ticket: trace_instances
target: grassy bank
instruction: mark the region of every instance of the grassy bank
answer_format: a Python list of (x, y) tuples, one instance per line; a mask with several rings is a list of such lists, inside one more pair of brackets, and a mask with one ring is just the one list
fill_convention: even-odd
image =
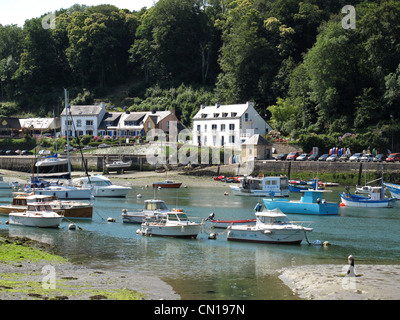
[[(100, 299), (123, 300), (139, 300), (146, 297), (145, 295), (136, 291), (115, 284), (117, 276), (115, 274), (109, 275), (104, 272), (85, 269), (76, 267), (72, 265), (64, 258), (51, 253), (45, 250), (45, 246), (41, 244), (26, 238), (10, 238), (0, 237), (0, 299), (15, 300), (35, 299), (42, 300), (95, 300)], [(55, 280), (53, 288), (46, 287), (46, 277), (50, 274), (48, 270), (54, 270)]]

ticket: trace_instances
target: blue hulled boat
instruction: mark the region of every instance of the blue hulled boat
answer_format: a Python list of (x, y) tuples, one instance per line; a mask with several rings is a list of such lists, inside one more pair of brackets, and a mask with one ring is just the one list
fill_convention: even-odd
[(282, 199), (271, 198), (263, 199), (264, 205), (268, 210), (272, 210), (278, 207), (283, 213), (304, 214), (329, 215), (337, 215), (339, 212), (339, 203), (333, 202), (329, 202), (325, 201), (322, 197), (324, 190), (305, 190), (300, 200), (296, 200)]
[(397, 199), (395, 198), (386, 198), (384, 195), (384, 186), (378, 187), (371, 187), (370, 190), (369, 196), (364, 196), (351, 194), (347, 192), (348, 193), (342, 192), (340, 194), (342, 202), (345, 206), (356, 207), (384, 208), (390, 208), (394, 207)]
[(398, 199), (400, 199), (400, 185), (391, 183), (383, 183), (383, 187), (384, 186), (389, 190), (392, 197)]

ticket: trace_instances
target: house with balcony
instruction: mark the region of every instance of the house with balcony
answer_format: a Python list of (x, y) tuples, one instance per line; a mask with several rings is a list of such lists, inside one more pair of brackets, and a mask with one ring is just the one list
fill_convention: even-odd
[(244, 104), (224, 105), (217, 104), (213, 106), (208, 106), (202, 105), (200, 109), (193, 118), (193, 136), (192, 138), (193, 144), (200, 146), (231, 147), (239, 147), (249, 138), (255, 134), (264, 135), (273, 129), (258, 113), (254, 107), (254, 102), (248, 102)]

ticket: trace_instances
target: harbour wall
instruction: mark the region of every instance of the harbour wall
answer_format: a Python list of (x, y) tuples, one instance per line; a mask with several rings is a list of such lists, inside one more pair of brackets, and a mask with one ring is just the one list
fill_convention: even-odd
[[(249, 164), (250, 163), (240, 164), (216, 165), (208, 166), (202, 165), (197, 167), (194, 173), (200, 175), (255, 175), (260, 174), (277, 175), (281, 174), (290, 177), (299, 173), (311, 173), (315, 176), (323, 174), (331, 174), (335, 175), (346, 174), (352, 174), (360, 177), (363, 172), (373, 172), (377, 175), (381, 175), (399, 176), (396, 180), (400, 180), (400, 163), (388, 163), (384, 162), (380, 163), (371, 162), (367, 163), (353, 162), (342, 162), (292, 161), (257, 160)], [(103, 171), (105, 167), (105, 163), (113, 160), (118, 159), (118, 155), (100, 155), (86, 154), (83, 159), (79, 154), (73, 154), (70, 157), (73, 170), (84, 171), (86, 163), (88, 171)], [(35, 169), (34, 164), (35, 160), (35, 156), (0, 156), (0, 169), (12, 170), (24, 172), (31, 172)], [(132, 166), (129, 170), (136, 170), (143, 171), (156, 169), (156, 167), (147, 162), (146, 156), (142, 155), (124, 155), (124, 161), (132, 160)], [(179, 165), (177, 166), (167, 166), (171, 170), (182, 168), (187, 170), (191, 173), (195, 170)]]

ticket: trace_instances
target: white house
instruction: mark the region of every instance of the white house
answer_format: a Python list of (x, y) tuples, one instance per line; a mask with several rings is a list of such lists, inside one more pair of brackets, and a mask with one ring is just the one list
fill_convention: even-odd
[(225, 105), (206, 106), (202, 105), (199, 111), (193, 118), (193, 136), (192, 140), (194, 145), (209, 146), (217, 146), (215, 147), (226, 146), (235, 147), (239, 146), (254, 134), (264, 135), (272, 129), (255, 110), (253, 101), (245, 104)]
[[(106, 113), (106, 107), (104, 103), (99, 104), (101, 105), (70, 105), (70, 113), (68, 113), (68, 127), (69, 135), (74, 137), (88, 134), (89, 135), (98, 135), (98, 129), (103, 118)], [(61, 114), (61, 131), (62, 135), (67, 135), (66, 120), (66, 114), (65, 107)], [(72, 115), (72, 120), (70, 116), (70, 115)]]

